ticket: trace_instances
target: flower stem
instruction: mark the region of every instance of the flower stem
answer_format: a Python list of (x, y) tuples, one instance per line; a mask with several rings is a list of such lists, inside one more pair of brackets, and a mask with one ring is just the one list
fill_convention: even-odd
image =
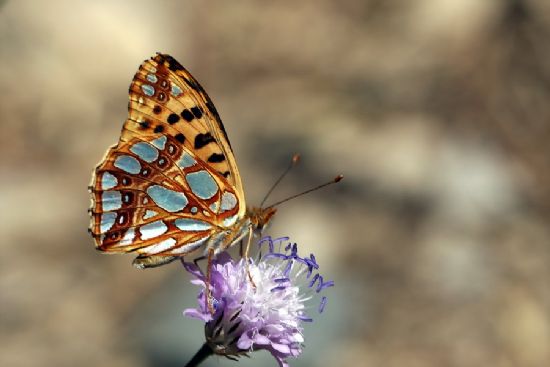
[(211, 348), (206, 343), (202, 345), (202, 346), (185, 366), (186, 367), (194, 367), (199, 366), (199, 364), (203, 362), (206, 358), (213, 354), (213, 352)]

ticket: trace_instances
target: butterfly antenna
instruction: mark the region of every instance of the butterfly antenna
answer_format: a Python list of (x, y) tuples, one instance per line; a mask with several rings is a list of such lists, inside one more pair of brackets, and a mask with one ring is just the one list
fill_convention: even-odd
[(260, 209), (263, 205), (270, 195), (278, 185), (293, 167), (298, 163), (300, 159), (300, 155), (298, 153), (294, 154), (289, 165), (285, 170), (275, 182), (264, 197), (260, 205)]
[(290, 200), (309, 193), (320, 189), (327, 186), (340, 182), (343, 178), (343, 175), (339, 175), (334, 178), (334, 179), (330, 181), (313, 188), (307, 190), (289, 197), (273, 204), (268, 206), (268, 208), (272, 208)]

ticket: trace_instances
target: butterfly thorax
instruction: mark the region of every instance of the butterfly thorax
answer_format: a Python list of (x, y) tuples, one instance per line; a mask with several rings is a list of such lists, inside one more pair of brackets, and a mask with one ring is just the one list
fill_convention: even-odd
[(261, 232), (266, 226), (270, 221), (273, 216), (276, 212), (276, 209), (271, 207), (263, 208), (257, 208), (253, 207), (247, 209), (246, 217), (248, 217), (250, 221), (250, 225), (251, 225), (254, 232)]
[(259, 235), (266, 226), (277, 210), (273, 208), (248, 208), (246, 211), (244, 216), (237, 221), (230, 227), (222, 229), (212, 234), (208, 242), (205, 251), (205, 255), (209, 249), (213, 249), (215, 255), (227, 249), (244, 238), (248, 235)]

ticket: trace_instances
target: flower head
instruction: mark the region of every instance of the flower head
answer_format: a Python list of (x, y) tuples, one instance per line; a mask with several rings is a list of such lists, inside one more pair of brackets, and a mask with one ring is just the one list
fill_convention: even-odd
[[(235, 260), (227, 253), (220, 253), (212, 263), (211, 270), (210, 291), (213, 299), (215, 311), (213, 315), (208, 311), (206, 296), (206, 276), (198, 266), (193, 263), (184, 262), (185, 269), (196, 277), (191, 283), (202, 286), (198, 299), (198, 308), (186, 309), (184, 315), (205, 321), (205, 334), (207, 343), (215, 354), (223, 355), (232, 359), (256, 350), (266, 349), (275, 357), (280, 366), (288, 366), (285, 360), (289, 357), (296, 357), (301, 353), (304, 340), (302, 323), (313, 321), (306, 313), (306, 302), (310, 301), (324, 289), (335, 285), (332, 281), (324, 281), (318, 271), (319, 267), (312, 253), (309, 257), (298, 257), (296, 244), (286, 243), (288, 237), (273, 239), (268, 236), (258, 242), (260, 250), (256, 261), (251, 259), (248, 268), (254, 284), (249, 279), (245, 259)], [(322, 312), (328, 299), (322, 296), (317, 311)]]

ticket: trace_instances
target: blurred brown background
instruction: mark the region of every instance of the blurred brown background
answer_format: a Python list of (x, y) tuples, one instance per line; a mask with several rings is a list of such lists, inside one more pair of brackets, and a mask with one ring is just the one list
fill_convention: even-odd
[[(182, 366), (202, 343), (202, 324), (182, 317), (181, 310), (195, 306), (196, 289), (188, 285), (189, 277), (176, 264), (148, 271), (133, 270), (130, 256), (104, 256), (96, 252), (86, 232), (89, 174), (108, 146), (115, 143), (126, 114), (128, 84), (140, 63), (158, 51), (171, 54), (195, 74), (214, 100), (231, 138), (250, 204), (257, 204), (294, 152), (302, 152), (303, 162), (273, 196), (275, 200), (344, 173), (343, 183), (283, 205), (269, 233), (275, 236), (289, 235), (306, 251), (315, 251), (326, 275), (336, 280), (326, 311), (306, 332), (306, 350), (292, 366), (550, 366), (550, 35), (550, 3), (544, 0), (431, 0), (181, 1), (138, 1), (0, 0), (0, 125), (0, 247), (0, 366)], [(276, 365), (267, 354), (258, 353), (240, 365)], [(233, 361), (210, 359), (204, 366), (237, 366)]]

